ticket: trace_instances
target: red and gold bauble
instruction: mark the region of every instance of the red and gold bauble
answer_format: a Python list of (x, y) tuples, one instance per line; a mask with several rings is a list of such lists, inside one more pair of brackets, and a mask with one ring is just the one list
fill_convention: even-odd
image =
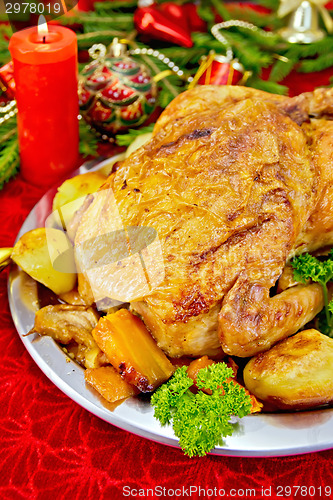
[(197, 83), (201, 85), (206, 85), (210, 84), (215, 85), (235, 85), (244, 81), (244, 75), (245, 73), (244, 68), (237, 59), (230, 60), (225, 56), (215, 53), (213, 57), (209, 56), (206, 65), (204, 62), (204, 68), (198, 79)]
[(84, 68), (79, 80), (79, 100), (81, 113), (85, 120), (95, 129), (103, 135), (111, 136), (115, 134), (141, 125), (147, 120), (155, 108), (157, 95), (157, 87), (146, 66), (129, 57), (126, 46), (115, 39), (110, 48), (108, 55), (104, 46), (99, 44), (93, 47), (90, 52), (96, 59)]
[(13, 62), (11, 61), (0, 68), (0, 103), (5, 102), (10, 99), (14, 99), (15, 93), (15, 88), (14, 73)]
[(152, 38), (166, 41), (189, 48), (193, 46), (190, 27), (185, 14), (181, 6), (171, 2), (167, 2), (158, 6), (153, 0), (139, 0), (137, 9), (134, 14), (134, 22), (136, 30), (141, 34), (146, 35)]
[(194, 2), (189, 2), (182, 5), (181, 4), (181, 8), (183, 13), (183, 19), (185, 18), (189, 27), (191, 32), (207, 32), (207, 23), (199, 16), (198, 11), (198, 7)]

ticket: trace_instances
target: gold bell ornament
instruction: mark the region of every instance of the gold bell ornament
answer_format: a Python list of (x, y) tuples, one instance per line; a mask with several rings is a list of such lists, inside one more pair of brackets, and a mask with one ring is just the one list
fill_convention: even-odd
[(321, 16), (328, 34), (333, 32), (333, 21), (329, 13), (324, 6), (327, 0), (282, 0), (277, 13), (278, 17), (282, 17), (289, 16), (288, 22), (287, 26), (279, 30), (280, 36), (285, 40), (291, 43), (297, 43), (306, 44), (313, 43), (320, 40), (326, 36), (325, 31), (319, 27), (319, 16)]

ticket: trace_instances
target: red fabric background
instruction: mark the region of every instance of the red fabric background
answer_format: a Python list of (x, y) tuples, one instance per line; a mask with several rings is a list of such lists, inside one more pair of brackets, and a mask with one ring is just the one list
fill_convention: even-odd
[[(7, 300), (7, 271), (0, 273), (0, 490), (0, 500), (19, 500), (80, 499), (85, 500), (125, 498), (123, 488), (127, 486), (136, 490), (159, 487), (173, 490), (184, 487), (184, 493), (178, 497), (189, 498), (189, 486), (212, 489), (257, 488), (257, 494), (255, 498), (333, 498), (333, 494), (328, 496), (316, 489), (316, 495), (288, 495), (276, 496), (277, 486), (310, 485), (317, 487), (331, 486), (333, 492), (333, 450), (292, 457), (278, 458), (234, 458), (210, 456), (190, 459), (184, 456), (181, 450), (167, 447), (128, 433), (102, 421), (74, 403), (50, 382), (27, 353), (12, 323)], [(14, 180), (10, 181), (0, 193), (0, 247), (12, 245), (23, 220), (44, 192), (26, 183), (19, 176)], [(265, 497), (260, 496), (261, 486), (272, 487), (271, 496), (267, 490)], [(200, 493), (203, 498), (219, 498), (213, 495)], [(164, 494), (164, 498), (173, 498), (172, 491)], [(240, 493), (236, 498), (251, 498)], [(157, 489), (155, 498), (162, 497)], [(199, 498), (198, 494), (193, 493), (191, 498)], [(294, 80), (294, 91), (299, 83)], [(307, 84), (314, 79), (307, 77)], [(137, 497), (143, 497), (137, 490)], [(329, 77), (325, 72), (324, 81)], [(317, 75), (316, 82), (321, 82)]]

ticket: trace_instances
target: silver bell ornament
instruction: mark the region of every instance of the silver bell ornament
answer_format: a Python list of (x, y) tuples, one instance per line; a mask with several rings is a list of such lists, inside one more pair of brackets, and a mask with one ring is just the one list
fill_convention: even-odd
[(317, 42), (326, 36), (325, 31), (319, 27), (319, 16), (321, 16), (324, 22), (326, 29), (330, 34), (333, 30), (333, 22), (329, 12), (325, 9), (324, 4), (327, 0), (281, 0), (280, 6), (277, 13), (279, 17), (283, 17), (288, 16), (288, 24), (278, 32), (282, 38), (290, 43), (296, 43), (307, 44)]

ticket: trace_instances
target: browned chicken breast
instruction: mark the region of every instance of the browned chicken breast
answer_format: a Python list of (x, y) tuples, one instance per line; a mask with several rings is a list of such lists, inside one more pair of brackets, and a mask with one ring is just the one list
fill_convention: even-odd
[[(151, 141), (130, 156), (109, 178), (103, 190), (89, 199), (76, 233), (77, 262), (80, 269), (79, 290), (86, 303), (109, 297), (118, 300), (126, 300), (123, 287), (127, 283), (131, 308), (141, 316), (162, 349), (171, 356), (217, 356), (225, 353), (246, 357), (268, 349), (278, 341), (294, 333), (316, 315), (323, 306), (321, 287), (316, 284), (294, 286), (272, 296), (271, 291), (291, 255), (332, 243), (333, 235), (332, 203), (333, 127), (328, 119), (333, 110), (333, 91), (323, 89), (291, 99), (265, 93), (253, 89), (233, 86), (200, 86), (181, 95), (172, 102), (157, 121)], [(134, 252), (133, 247), (143, 248), (131, 236), (121, 240), (121, 232), (134, 227), (150, 228), (157, 236), (153, 243), (140, 252)], [(119, 235), (103, 247), (100, 235), (115, 233)], [(129, 251), (125, 260), (118, 251), (121, 245)], [(109, 265), (105, 254), (114, 254)]]

